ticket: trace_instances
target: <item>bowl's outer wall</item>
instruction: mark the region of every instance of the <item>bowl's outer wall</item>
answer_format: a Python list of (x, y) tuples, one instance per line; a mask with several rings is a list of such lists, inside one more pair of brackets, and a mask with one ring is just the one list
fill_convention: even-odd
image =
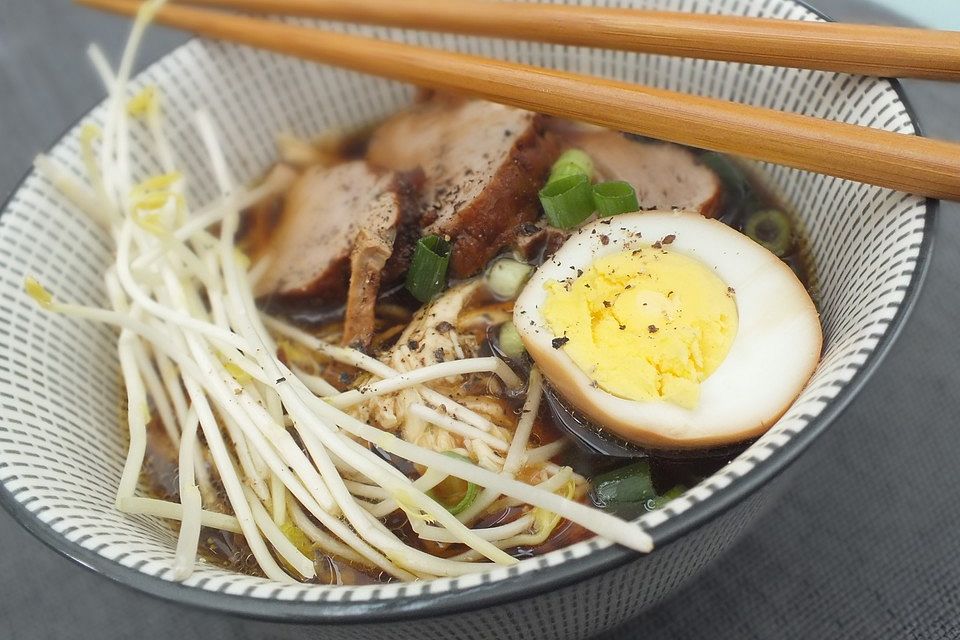
[[(723, 514), (654, 553), (619, 566), (607, 572), (567, 586), (519, 600), (512, 600), (498, 606), (435, 617), (381, 624), (365, 624), (318, 626), (273, 623), (249, 622), (253, 629), (274, 640), (407, 640), (414, 638), (421, 640), (570, 640), (587, 637), (613, 628), (662, 601), (694, 577), (720, 555), (772, 504), (785, 485), (780, 476)], [(496, 590), (498, 585), (492, 584), (482, 588)]]

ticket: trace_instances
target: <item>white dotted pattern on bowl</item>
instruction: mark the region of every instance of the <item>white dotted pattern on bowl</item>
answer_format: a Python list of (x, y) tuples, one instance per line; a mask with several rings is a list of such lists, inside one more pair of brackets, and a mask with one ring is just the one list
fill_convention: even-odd
[[(112, 330), (39, 312), (21, 290), (26, 274), (36, 276), (61, 298), (88, 304), (105, 304), (101, 275), (112, 253), (108, 238), (62, 199), (47, 182), (31, 174), (0, 219), (0, 480), (23, 506), (64, 537), (120, 564), (168, 581), (176, 538), (168, 523), (151, 517), (119, 514), (112, 506), (127, 444), (119, 417), (120, 387)], [(926, 202), (921, 198), (786, 168), (757, 164), (770, 186), (799, 213), (808, 234), (807, 251), (816, 268), (826, 342), (823, 360), (803, 395), (773, 428), (732, 463), (662, 510), (642, 518), (650, 529), (710, 498), (780, 449), (817, 416), (859, 370), (885, 334), (914, 276), (924, 230)], [(350, 129), (386, 116), (410, 101), (414, 91), (408, 86), (232, 46), (194, 40), (147, 70), (135, 82), (160, 86), (177, 157), (190, 179), (190, 201), (200, 204), (213, 197), (213, 181), (192, 124), (192, 112), (204, 106), (218, 123), (230, 167), (239, 179), (253, 179), (274, 160), (273, 136), (280, 130), (311, 137), (331, 128)], [(892, 84), (882, 79), (556, 46), (333, 24), (332, 28), (531, 63), (738, 101), (911, 134), (914, 127)], [(588, 541), (503, 569), (464, 577), (411, 584), (356, 587), (290, 586), (203, 565), (186, 583), (198, 588), (259, 598), (313, 601), (370, 601), (460, 589), (555, 565), (609, 546), (604, 541)], [(813, 20), (814, 13), (788, 0), (607, 0), (594, 4)], [(52, 150), (52, 156), (80, 175), (78, 125)], [(150, 145), (136, 128), (131, 150), (141, 158)], [(141, 178), (159, 168), (138, 162), (132, 169)], [(102, 105), (79, 124), (103, 122)]]

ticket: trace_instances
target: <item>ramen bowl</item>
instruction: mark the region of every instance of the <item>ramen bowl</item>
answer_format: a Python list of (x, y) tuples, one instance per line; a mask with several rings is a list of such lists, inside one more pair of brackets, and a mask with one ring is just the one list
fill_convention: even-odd
[[(772, 480), (812, 442), (854, 397), (897, 335), (916, 296), (928, 258), (936, 203), (919, 197), (773, 165), (755, 162), (752, 167), (774, 194), (794, 210), (804, 229), (802, 252), (810, 265), (824, 332), (823, 358), (803, 393), (775, 425), (732, 462), (663, 508), (640, 518), (656, 544), (652, 553), (643, 556), (595, 538), (511, 566), (456, 578), (362, 586), (290, 585), (202, 564), (186, 582), (174, 581), (172, 568), (177, 532), (166, 520), (117, 512), (113, 502), (128, 446), (119, 413), (122, 391), (112, 329), (42, 313), (22, 291), (28, 274), (80, 304), (106, 304), (102, 275), (111, 259), (112, 241), (37, 174), (29, 175), (2, 210), (0, 232), (0, 502), (21, 523), (51, 547), (108, 578), (163, 599), (217, 612), (282, 623), (305, 623), (288, 631), (295, 636), (333, 638), (576, 638), (610, 628), (668, 596), (724, 551), (777, 495)], [(414, 87), (230, 45), (194, 40), (157, 62), (137, 77), (134, 86), (156, 85), (163, 94), (176, 153), (191, 176), (189, 198), (202, 203), (218, 195), (198, 137), (190, 130), (193, 112), (204, 107), (220, 130), (230, 170), (241, 179), (254, 180), (276, 159), (275, 135), (282, 130), (307, 138), (332, 130), (352, 130), (381, 119), (414, 100)], [(916, 135), (919, 127), (897, 82), (848, 75), (375, 28), (326, 25), (331, 28), (602, 76)], [(825, 18), (794, 0), (608, 0), (594, 4), (809, 20)], [(79, 139), (84, 124), (104, 122), (103, 104), (86, 115), (49, 153), (77, 175), (83, 171)], [(149, 152), (148, 139), (132, 137), (134, 157)], [(135, 177), (147, 177), (151, 167), (133, 166)]]

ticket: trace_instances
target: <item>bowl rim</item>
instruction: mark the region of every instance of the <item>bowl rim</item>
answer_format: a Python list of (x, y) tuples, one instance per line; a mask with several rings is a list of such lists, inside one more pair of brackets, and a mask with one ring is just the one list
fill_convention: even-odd
[[(633, 561), (642, 561), (645, 555), (614, 545), (535, 571), (525, 572), (499, 581), (440, 593), (425, 592), (415, 596), (401, 596), (388, 600), (354, 601), (348, 600), (313, 602), (259, 598), (211, 591), (162, 579), (123, 565), (64, 537), (32, 513), (11, 493), (5, 482), (0, 484), (0, 504), (13, 519), (46, 546), (73, 562), (130, 590), (194, 609), (255, 620), (299, 624), (349, 625), (398, 622), (468, 612), (509, 602), (525, 600), (593, 577)], [(899, 306), (880, 340), (854, 375), (812, 421), (748, 473), (713, 494), (710, 499), (671, 517), (651, 532), (657, 549), (673, 542), (730, 510), (785, 470), (847, 407), (875, 372), (899, 336), (914, 309), (930, 268), (940, 201), (928, 197), (925, 208), (923, 238), (918, 249), (916, 267)], [(923, 128), (902, 83), (896, 78), (886, 78), (902, 104), (918, 136), (923, 136)], [(34, 170), (31, 166), (0, 200), (0, 217)], [(199, 38), (194, 37), (144, 63), (139, 74)], [(55, 146), (101, 102), (102, 98), (74, 119), (49, 146)], [(831, 23), (833, 18), (805, 0), (791, 1)]]

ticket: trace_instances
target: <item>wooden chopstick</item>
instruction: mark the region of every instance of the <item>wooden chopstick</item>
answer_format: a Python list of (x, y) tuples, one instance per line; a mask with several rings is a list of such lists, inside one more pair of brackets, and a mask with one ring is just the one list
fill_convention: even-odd
[(890, 27), (611, 8), (481, 0), (179, 0), (183, 2), (255, 12), (303, 16), (438, 31), (691, 57), (893, 77), (911, 77), (947, 80), (960, 80), (960, 32)]
[[(319, 30), (237, 15), (167, 4), (155, 16), (157, 22), (213, 38), (238, 43), (433, 88), (484, 98), (505, 104), (660, 139), (784, 165), (936, 198), (960, 199), (960, 145), (653, 88), (468, 55)], [(129, 15), (135, 14), (140, 4), (127, 0), (78, 0), (83, 5)]]

